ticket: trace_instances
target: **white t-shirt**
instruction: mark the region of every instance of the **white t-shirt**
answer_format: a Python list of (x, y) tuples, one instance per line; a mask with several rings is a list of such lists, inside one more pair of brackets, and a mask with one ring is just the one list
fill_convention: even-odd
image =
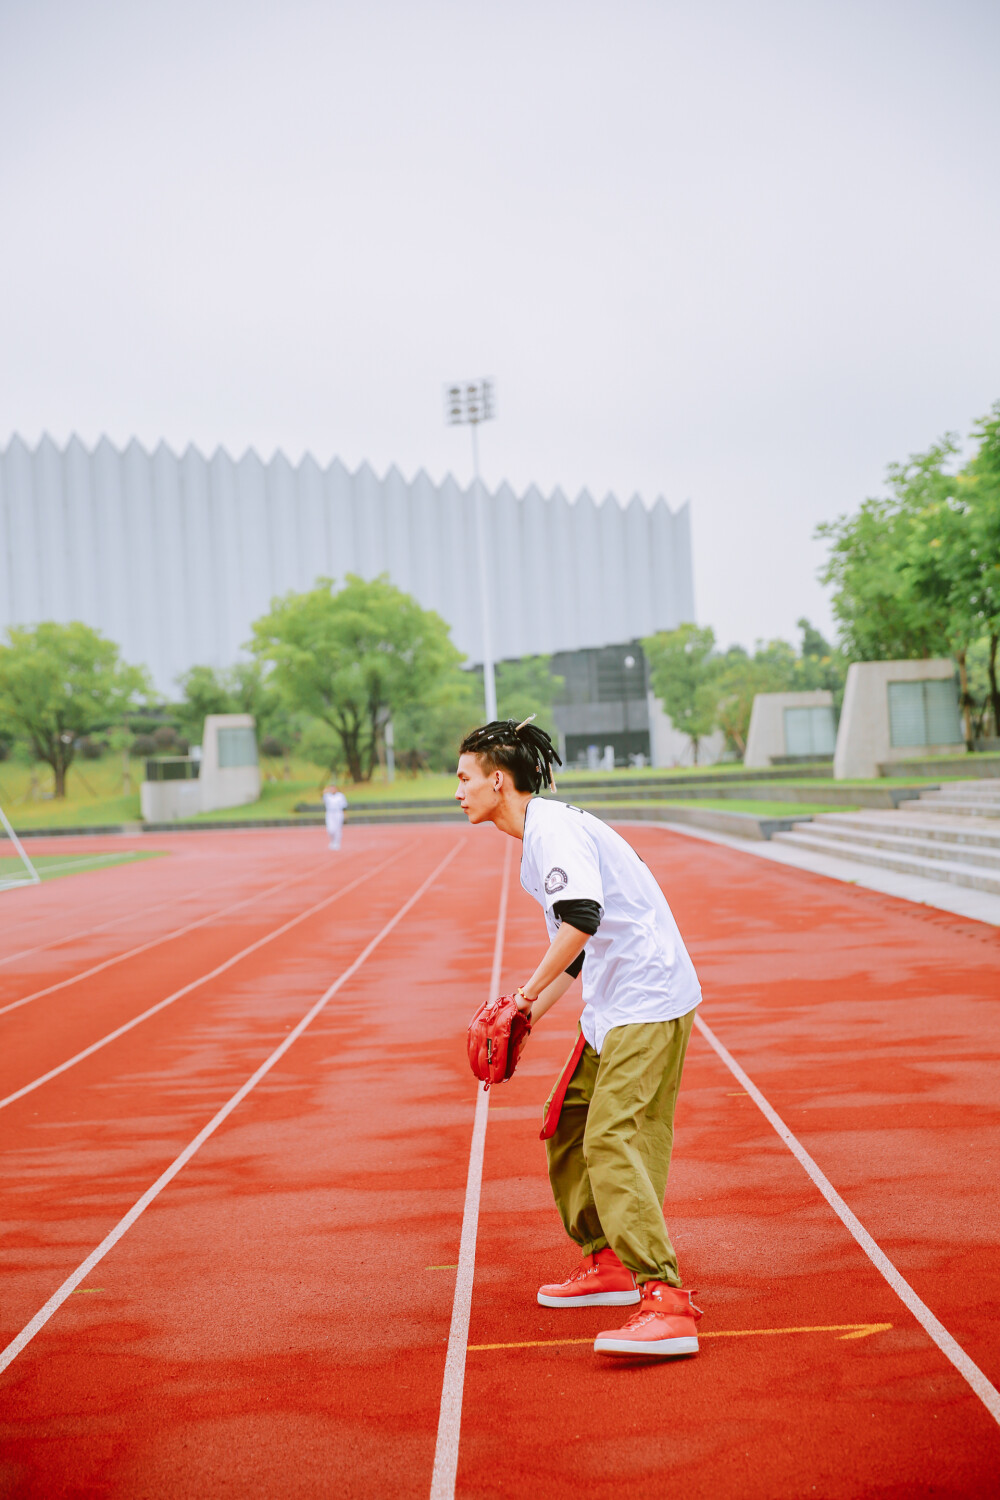
[(327, 792), (322, 793), (327, 824), (342, 822), (344, 811), (348, 804), (345, 796), (341, 791), (331, 793)]
[(623, 1024), (670, 1020), (688, 1014), (702, 998), (698, 978), (663, 893), (646, 865), (619, 833), (585, 811), (554, 801), (534, 798), (527, 804), (521, 865), (521, 886), (542, 905), (550, 940), (561, 926), (552, 909), (555, 903), (568, 900), (592, 900), (602, 908), (601, 926), (587, 942), (582, 973), (584, 1006), (580, 1022), (585, 1038), (599, 1053), (609, 1030)]

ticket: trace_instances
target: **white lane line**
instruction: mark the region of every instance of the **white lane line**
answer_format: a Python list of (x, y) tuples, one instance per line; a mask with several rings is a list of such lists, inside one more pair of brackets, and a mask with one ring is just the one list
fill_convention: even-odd
[(123, 914), (104, 922), (7, 955), (0, 958), (0, 967), (39, 952), (76, 941), (77, 939), (103, 931), (131, 920), (137, 920), (176, 902), (185, 901), (197, 901), (209, 887), (201, 887), (191, 891), (185, 891), (148, 906), (133, 909)]
[(249, 945), (210, 971), (174, 992), (97, 1041), (10, 1095), (0, 1099), (0, 1109), (4, 1108), (58, 1076), (186, 995), (221, 975), (240, 961), (290, 930), (309, 917), (335, 902), (378, 873), (399, 856), (395, 853), (369, 871)]
[(63, 1283), (22, 1330), (0, 1353), (0, 1372), (6, 1369), (67, 1299), (125, 1234), (147, 1208), (262, 1079), (266, 1076), (333, 997), (353, 976), (406, 915), (461, 849), (461, 843), (456, 843), (446, 856), (347, 968), (330, 986), (269, 1056), (212, 1118), (137, 1201), (94, 1250)]
[(130, 852), (124, 855), (118, 854), (105, 854), (89, 856), (81, 856), (75, 859), (61, 861), (55, 864), (45, 865), (39, 863), (36, 867), (42, 875), (51, 871), (82, 867), (83, 865), (100, 863), (109, 860), (116, 860), (120, 863), (126, 863), (134, 859), (135, 855)]
[(184, 935), (289, 886), (300, 883), (309, 876), (301, 874), (280, 882), (257, 893), (168, 932), (89, 968), (0, 1007), (0, 1017), (38, 999), (71, 986), (164, 943)]
[[(477, 1095), (462, 1224), (458, 1267), (444, 1375), (430, 1495), (432, 1500), (453, 1500), (457, 1473), (469, 1323), (470, 1319), (489, 1094), (480, 1086)], [(489, 991), (490, 999), (499, 993), (507, 910), (512, 845), (508, 843), (505, 854)]]
[(813, 1159), (785, 1124), (756, 1086), (702, 1019), (696, 1015), (694, 1024), (729, 1069), (742, 1085), (873, 1264), (932, 1340), (968, 1383), (995, 1420), (1000, 1424), (1000, 1393), (915, 1292), (837, 1192)]
[[(148, 916), (164, 907), (185, 902), (197, 902), (214, 886), (202, 886), (193, 889), (185, 890), (152, 904), (132, 909), (112, 919), (4, 956), (0, 958), (0, 967), (7, 964), (43, 951), (69, 944), (81, 938)], [(324, 861), (318, 861), (307, 867), (307, 873), (312, 874)]]

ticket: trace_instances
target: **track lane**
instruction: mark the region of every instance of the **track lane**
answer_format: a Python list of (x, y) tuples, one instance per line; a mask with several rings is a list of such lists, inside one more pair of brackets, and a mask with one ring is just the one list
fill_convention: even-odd
[(0, 1019), (0, 1101), (8, 1098), (148, 1009), (148, 1002), (182, 990), (267, 932), (274, 929), (347, 882), (352, 875), (371, 869), (380, 858), (392, 858), (393, 844), (380, 837), (367, 842), (347, 859), (300, 883), (297, 876), (271, 895), (268, 906), (255, 905), (259, 889), (225, 918), (196, 928), (177, 944), (168, 944), (114, 965)]
[[(348, 966), (456, 839), (433, 837), (422, 845), (408, 832), (396, 851), (399, 857), (382, 880), (368, 884), (194, 995), (184, 999), (5, 1112), (0, 1168), (4, 1178), (6, 1275), (1, 1327), (10, 1336), (19, 1315), (26, 1318), (52, 1290), (204, 1123), (294, 1025), (335, 973)], [(65, 1266), (67, 1246), (81, 1247), (71, 1265)]]
[[(32, 841), (35, 854), (85, 854), (106, 851), (110, 843), (117, 852), (165, 851), (166, 858), (142, 863), (141, 873), (126, 867), (111, 867), (99, 881), (74, 881), (71, 887), (56, 891), (44, 884), (5, 893), (4, 911), (9, 915), (0, 934), (0, 968), (74, 943), (131, 920), (141, 920), (153, 907), (150, 892), (164, 893), (166, 902), (184, 906), (210, 891), (213, 883), (226, 885), (239, 878), (239, 859), (231, 838), (223, 834), (214, 846), (208, 844), (209, 835), (163, 835), (155, 839), (150, 836), (52, 839)], [(257, 880), (265, 884), (275, 859), (263, 850), (254, 862)], [(68, 921), (81, 924), (65, 931)], [(274, 841), (274, 854), (278, 853), (279, 841)]]
[[(7, 1440), (25, 1495), (50, 1495), (70, 1484), (113, 1495), (319, 1493), (427, 1495), (453, 1280), (457, 1251), (472, 1112), (463, 1031), (489, 963), (491, 930), (455, 931), (483, 906), (488, 842), (437, 892), (284, 1060), (213, 1142), (114, 1251), (92, 1293), (80, 1288), (44, 1333), (45, 1361), (29, 1348), (8, 1373), (27, 1412), (87, 1412), (69, 1448), (26, 1426)], [(689, 1282), (702, 1286), (706, 1338), (697, 1361), (600, 1371), (586, 1344), (470, 1352), (468, 1357), (458, 1495), (489, 1493), (484, 1477), (503, 1475), (509, 1493), (657, 1495), (676, 1487), (695, 1497), (910, 1496), (924, 1493), (989, 1494), (1000, 1460), (993, 1423), (866, 1260), (722, 1062), (696, 1037), (682, 1095), (667, 1212)], [(980, 1012), (977, 935), (948, 929), (893, 947), (891, 985), (875, 961), (897, 912), (858, 901), (843, 908), (798, 887), (746, 886), (747, 857), (702, 864), (680, 838), (666, 856), (652, 829), (643, 855), (662, 877), (705, 980), (708, 1019), (803, 1139), (869, 1228), (871, 1205), (934, 1287), (931, 1306), (960, 1305), (964, 1272), (978, 1269), (983, 1207), (943, 1146), (922, 1169), (906, 1116), (930, 1100), (940, 1117), (921, 1139), (954, 1140), (968, 1093), (989, 1130), (989, 1092), (975, 1094), (983, 1069), (963, 1030)], [(571, 1039), (570, 1009), (541, 1023), (516, 1078), (491, 1104), (470, 1343), (512, 1343), (607, 1325), (607, 1309), (570, 1315), (536, 1308), (534, 1287), (573, 1266), (548, 1193), (538, 1127), (541, 1101)], [(256, 1014), (262, 1031), (282, 1022), (277, 989), (316, 970), (313, 943), (215, 1012), (213, 1038), (192, 1076), (190, 1044), (160, 1107), (203, 1107), (219, 1076), (221, 1037)], [(541, 932), (537, 907), (514, 891), (504, 988), (534, 964)], [(143, 1110), (142, 1034), (118, 1142), (92, 1141), (92, 1170), (106, 1151), (124, 1149), (130, 1118), (144, 1136), (164, 1127)], [(917, 972), (949, 1000), (946, 1030), (900, 1008)], [(996, 1336), (995, 1314), (984, 1298), (961, 1309), (985, 1343)], [(66, 1171), (64, 1194), (81, 1209), (86, 1178)], [(908, 1218), (918, 1183), (924, 1188), (922, 1233)], [(836, 1328), (892, 1326), (845, 1342)], [(63, 1119), (76, 1132), (79, 1115), (75, 1092)], [(866, 951), (871, 985), (857, 986)], [(850, 1003), (835, 991), (855, 975)]]
[(0, 1354), (0, 1371), (5, 1370), (20, 1354), (148, 1208), (261, 1081), (279, 1062), (330, 1001), (354, 976), (374, 951), (396, 927), (459, 852), (457, 844), (444, 857), (394, 915), (368, 942), (357, 957), (323, 993), (278, 1045), (175, 1158), (94, 1250), (72, 1273), (38, 1312)]
[[(381, 872), (394, 856), (390, 856), (385, 860), (373, 866), (272, 929), (228, 957), (216, 966), (160, 1000), (52, 1068), (0, 1099), (0, 1109), (7, 1108), (84, 1061), (178, 1001), (218, 979), (238, 964), (250, 958), (267, 945), (280, 939), (304, 922), (325, 911)], [(286, 889), (284, 885), (272, 889)]]
[[(13, 998), (4, 992), (17, 983), (16, 976), (5, 976), (0, 987), (0, 1017), (40, 999), (84, 981), (168, 942), (180, 939), (260, 900), (265, 900), (282, 890), (316, 879), (321, 871), (329, 868), (329, 860), (314, 859), (303, 868), (300, 862), (289, 862), (280, 879), (258, 888), (234, 901), (228, 901), (199, 916), (167, 929), (87, 966)], [(237, 872), (230, 871), (230, 878)]]
[[(551, 1203), (538, 1133), (542, 1103), (573, 1038), (575, 1006), (540, 1022), (513, 1082), (498, 1090), (490, 1108), (457, 1496), (482, 1495), (482, 1475), (503, 1472), (508, 1493), (662, 1496), (675, 1488), (696, 1497), (897, 1496), (925, 1493), (990, 1494), (1000, 1460), (1000, 1435), (990, 1415), (873, 1268), (740, 1086), (697, 1033), (692, 1042), (677, 1118), (678, 1144), (668, 1190), (668, 1219), (688, 1285), (700, 1287), (706, 1338), (696, 1361), (631, 1363), (597, 1359), (588, 1345), (596, 1332), (620, 1320), (615, 1309), (543, 1310), (533, 1301), (537, 1285), (572, 1271), (576, 1260)], [(747, 926), (730, 928), (720, 869), (698, 869), (680, 838), (669, 854), (672, 905), (697, 894), (704, 907), (679, 918), (693, 949), (710, 933), (715, 963), (697, 955), (707, 993), (706, 1017), (722, 1013), (712, 969), (733, 979), (727, 1015), (741, 1013), (744, 1035), (769, 1024), (766, 1011), (741, 1001)], [(507, 984), (533, 967), (541, 934), (537, 908), (519, 891), (510, 911)], [(848, 1322), (883, 1330), (846, 1341), (831, 1329)], [(883, 1198), (893, 1182), (884, 1150), (874, 1179)], [(664, 850), (639, 848), (664, 879)], [(826, 1332), (764, 1336), (764, 1330), (818, 1328)], [(847, 1077), (837, 1081), (844, 1103), (851, 1101)]]
[(204, 915), (90, 966), (0, 1006), (0, 1017), (50, 995), (92, 978), (119, 964), (149, 952), (165, 943), (180, 939), (258, 901), (262, 901), (313, 878), (320, 868), (318, 863), (307, 873), (282, 880), (235, 902), (219, 907)]
[[(993, 1309), (1000, 1303), (995, 1170), (1000, 1154), (1000, 1041), (1000, 930), (817, 876), (769, 866), (765, 876), (752, 856), (735, 853), (720, 862), (711, 845), (696, 855), (690, 839), (632, 828), (637, 847), (669, 889), (712, 999), (706, 1018), (899, 1270), (995, 1387), (1000, 1385), (1000, 1339)], [(698, 877), (679, 879), (680, 861)]]
[[(467, 1016), (488, 981), (499, 891), (500, 859), (484, 858), (459, 857), (291, 1050), (89, 1279), (105, 1291), (74, 1295), (4, 1377), (26, 1420), (5, 1433), (9, 1465), (17, 1464), (24, 1495), (53, 1494), (68, 1482), (91, 1492), (150, 1496), (203, 1493), (324, 1495), (427, 1494), (451, 1305), (451, 1276), (426, 1267), (455, 1258), (474, 1101), (462, 1037)], [(86, 1385), (87, 1421), (69, 1450), (33, 1430), (30, 1413), (50, 1411)], [(312, 944), (299, 957), (297, 984), (314, 983), (323, 948)], [(269, 1004), (283, 966), (260, 975), (256, 1007)], [(426, 841), (467, 841), (466, 831), (427, 830)], [(256, 1013), (248, 995), (240, 1005), (245, 1022)], [(384, 898), (396, 896), (399, 873)]]

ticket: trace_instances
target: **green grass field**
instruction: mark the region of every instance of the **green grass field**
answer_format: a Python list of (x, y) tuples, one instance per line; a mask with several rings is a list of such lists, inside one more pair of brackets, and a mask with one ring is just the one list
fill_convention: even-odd
[[(42, 882), (75, 874), (88, 873), (118, 865), (162, 857), (167, 851), (152, 850), (113, 852), (86, 855), (56, 854), (34, 856), (28, 849), (28, 854)], [(24, 867), (18, 857), (4, 853), (5, 843), (0, 842), (0, 884), (6, 880), (22, 878), (25, 874)]]
[(828, 813), (857, 811), (857, 808), (814, 803), (744, 800), (734, 798), (712, 799), (700, 797), (696, 800), (684, 800), (636, 803), (601, 803), (599, 808), (602, 818), (617, 815), (624, 819), (635, 815), (637, 807), (643, 808), (645, 817), (652, 810), (662, 808), (662, 816), (668, 820), (672, 807), (745, 813), (760, 817), (804, 817)]
[[(52, 795), (52, 777), (48, 767), (31, 768), (14, 761), (0, 762), (0, 802), (16, 829), (29, 831), (66, 827), (95, 827), (141, 822), (139, 785), (144, 769), (142, 760), (129, 761), (132, 790), (123, 791), (123, 769), (120, 757), (107, 756), (97, 761), (79, 761), (68, 772), (66, 798), (57, 802)], [(284, 761), (262, 761), (264, 779), (261, 799), (255, 804), (203, 815), (205, 821), (241, 821), (296, 817), (295, 805), (304, 802), (317, 806), (325, 777), (321, 768), (295, 758), (288, 763), (290, 774), (286, 779)], [(782, 807), (801, 814), (829, 810), (822, 801), (823, 786), (877, 785), (881, 787), (916, 786), (970, 775), (962, 759), (956, 759), (946, 777), (925, 778), (900, 776), (869, 782), (833, 781), (827, 778), (794, 777), (775, 785), (775, 802), (721, 800), (720, 807), (762, 813), (765, 808)], [(343, 788), (352, 807), (359, 809), (389, 801), (438, 801), (453, 797), (456, 779), (450, 774), (399, 775), (390, 785), (379, 770), (371, 782)], [(737, 779), (745, 772), (740, 764), (728, 763), (709, 767), (665, 769), (648, 768), (616, 771), (614, 781), (624, 789), (654, 779), (717, 777)], [(571, 770), (558, 773), (559, 790), (572, 796), (579, 787), (581, 802), (586, 800), (584, 788), (599, 772)], [(781, 785), (807, 787), (817, 795), (815, 803), (782, 804), (779, 791)], [(699, 807), (714, 807), (714, 799), (697, 799)]]

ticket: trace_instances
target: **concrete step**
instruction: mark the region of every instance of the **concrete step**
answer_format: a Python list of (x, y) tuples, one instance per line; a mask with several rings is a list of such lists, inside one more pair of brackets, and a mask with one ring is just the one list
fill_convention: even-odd
[(996, 819), (1000, 818), (1000, 802), (957, 798), (932, 800), (922, 796), (915, 805), (923, 812), (936, 816), (946, 815), (953, 816), (967, 816)]
[(961, 845), (941, 840), (923, 839), (893, 833), (883, 828), (838, 827), (824, 823), (822, 819), (815, 819), (809, 832), (838, 844), (846, 843), (939, 861), (963, 864), (1000, 871), (1000, 842), (993, 846)]
[(826, 814), (817, 816), (813, 821), (817, 827), (843, 830), (846, 837), (866, 835), (882, 835), (937, 842), (958, 848), (981, 846), (990, 849), (1000, 849), (1000, 826), (989, 820), (957, 819), (948, 821), (902, 813), (883, 814), (859, 812), (851, 814)]
[(994, 802), (1000, 802), (1000, 779), (976, 781), (952, 781), (936, 787), (921, 789), (920, 800), (968, 800)]
[(814, 823), (785, 832), (776, 832), (773, 836), (774, 841), (831, 857), (967, 887), (1000, 895), (1000, 873), (979, 869), (967, 863), (926, 858), (915, 854), (896, 853), (861, 843), (849, 843), (824, 836)]

